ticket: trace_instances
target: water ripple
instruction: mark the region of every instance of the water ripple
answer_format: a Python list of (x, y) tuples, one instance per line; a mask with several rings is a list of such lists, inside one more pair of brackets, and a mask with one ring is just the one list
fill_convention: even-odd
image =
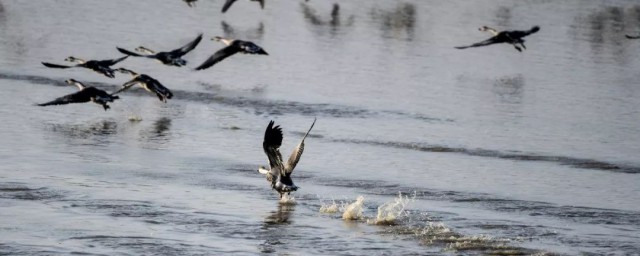
[(12, 199), (21, 200), (30, 200), (34, 201), (47, 200), (62, 198), (63, 196), (62, 192), (52, 190), (44, 187), (40, 188), (31, 188), (24, 185), (20, 183), (0, 183), (0, 198)]
[[(177, 99), (208, 104), (214, 103), (243, 109), (257, 115), (267, 115), (274, 116), (288, 114), (298, 114), (308, 116), (327, 116), (339, 118), (368, 118), (377, 116), (383, 114), (414, 119), (428, 122), (439, 121), (449, 122), (453, 120), (436, 118), (414, 113), (407, 113), (399, 111), (373, 111), (368, 109), (351, 106), (329, 104), (307, 103), (279, 100), (269, 100), (237, 96), (226, 95), (222, 93), (210, 92), (199, 92), (172, 89), (176, 100)], [(69, 86), (61, 79), (57, 79), (39, 76), (3, 73), (0, 73), (0, 79), (27, 81), (34, 84), (45, 84), (59, 86)], [(114, 91), (120, 88), (120, 85), (98, 82), (89, 82), (90, 85), (108, 91)], [(126, 95), (148, 96), (148, 92), (141, 90), (129, 90)]]
[(333, 139), (334, 142), (361, 144), (371, 145), (428, 152), (443, 153), (455, 153), (473, 156), (486, 157), (504, 159), (519, 161), (539, 161), (557, 163), (562, 165), (566, 165), (577, 168), (590, 169), (626, 173), (640, 173), (640, 166), (619, 163), (615, 163), (592, 159), (569, 157), (565, 156), (545, 155), (532, 153), (508, 151), (503, 151), (477, 148), (473, 149), (461, 147), (453, 147), (420, 143), (397, 142), (389, 141), (357, 140), (358, 139)]

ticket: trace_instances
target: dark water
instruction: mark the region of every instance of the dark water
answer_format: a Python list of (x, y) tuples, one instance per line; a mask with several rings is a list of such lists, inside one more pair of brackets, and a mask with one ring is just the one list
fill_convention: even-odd
[[(15, 255), (209, 255), (222, 253), (295, 255), (556, 254), (632, 254), (640, 252), (640, 88), (637, 83), (640, 64), (640, 41), (626, 40), (623, 34), (640, 35), (640, 5), (635, 1), (346, 1), (336, 4), (322, 1), (267, 1), (264, 11), (253, 1), (237, 1), (226, 14), (219, 13), (223, 1), (198, 1), (192, 9), (182, 1), (0, 1), (0, 140), (0, 254)], [(48, 69), (39, 62), (61, 63), (69, 55), (97, 60), (119, 57), (116, 46), (131, 49), (141, 45), (158, 50), (171, 50), (192, 40), (200, 32), (206, 39), (187, 56), (187, 68), (168, 67), (144, 58), (129, 58), (120, 65), (155, 77), (175, 93), (166, 105), (140, 88), (129, 90), (106, 112), (93, 103), (39, 108), (33, 105), (76, 91), (63, 82), (70, 77), (112, 92), (129, 79), (119, 74), (113, 80), (83, 69)], [(283, 204), (255, 170), (268, 162), (260, 146), (265, 126), (272, 118), (285, 129), (283, 152), (287, 156), (316, 116), (318, 121), (306, 143), (305, 153), (293, 176), (300, 187), (293, 204)], [(218, 35), (251, 40), (266, 49), (270, 56), (236, 55), (203, 72), (191, 70), (222, 46), (208, 38)], [(541, 31), (526, 38), (527, 49), (521, 54), (505, 44), (462, 50), (452, 48), (488, 38), (476, 29), (483, 25), (504, 29), (526, 29), (539, 24)], [(398, 198), (399, 193), (410, 199), (392, 225), (373, 225), (379, 206)], [(361, 221), (343, 221), (340, 213), (320, 212), (322, 206), (353, 203), (359, 195), (365, 197)]]

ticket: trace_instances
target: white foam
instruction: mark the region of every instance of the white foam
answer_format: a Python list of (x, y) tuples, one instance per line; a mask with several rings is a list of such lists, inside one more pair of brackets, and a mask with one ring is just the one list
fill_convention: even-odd
[(378, 207), (378, 211), (376, 217), (376, 219), (372, 221), (367, 221), (372, 224), (379, 225), (390, 225), (394, 224), (397, 219), (406, 214), (406, 208), (410, 202), (414, 201), (415, 197), (403, 196), (400, 192), (398, 196), (394, 201), (388, 202), (383, 204)]
[(296, 200), (294, 196), (286, 195), (288, 194), (283, 194), (283, 195), (280, 200), (280, 204), (289, 205), (293, 205), (297, 204)]
[(359, 196), (356, 201), (356, 202), (350, 204), (345, 207), (344, 212), (342, 216), (343, 219), (348, 220), (355, 220), (362, 219), (363, 217), (364, 198), (363, 196)]
[(339, 212), (340, 211), (340, 207), (339, 206), (334, 199), (330, 204), (325, 204), (323, 201), (319, 211), (321, 213), (330, 214), (334, 214)]

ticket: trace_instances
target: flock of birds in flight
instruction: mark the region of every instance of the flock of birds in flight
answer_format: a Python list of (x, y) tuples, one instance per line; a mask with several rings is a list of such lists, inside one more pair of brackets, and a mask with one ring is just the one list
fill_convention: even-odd
[[(156, 95), (160, 101), (165, 102), (173, 97), (172, 92), (157, 80), (145, 74), (140, 74), (122, 67), (112, 69), (111, 66), (121, 62), (131, 56), (154, 59), (165, 65), (180, 67), (184, 66), (188, 63), (182, 57), (196, 48), (204, 36), (200, 34), (194, 40), (183, 46), (174, 50), (157, 52), (146, 47), (140, 46), (131, 51), (116, 46), (117, 50), (126, 55), (120, 58), (104, 60), (86, 60), (71, 56), (64, 60), (68, 62), (78, 63), (74, 65), (64, 65), (41, 62), (45, 67), (62, 69), (73, 68), (86, 68), (110, 78), (115, 78), (116, 72), (131, 75), (132, 79), (124, 83), (120, 89), (112, 93), (90, 86), (73, 79), (69, 79), (64, 82), (70, 85), (74, 85), (80, 88), (78, 92), (66, 95), (37, 106), (61, 105), (72, 103), (80, 103), (93, 102), (102, 106), (105, 111), (110, 108), (108, 104), (119, 98), (118, 94), (136, 85), (140, 85), (144, 89)], [(269, 160), (269, 168), (259, 166), (258, 172), (265, 175), (272, 188), (278, 192), (280, 197), (298, 189), (290, 176), (299, 161), (304, 150), (304, 142), (316, 122), (316, 118), (298, 145), (294, 149), (288, 160), (285, 163), (279, 150), (284, 136), (279, 125), (274, 126), (274, 121), (270, 121), (265, 131), (263, 143), (263, 149)], [(197, 71), (206, 69), (237, 53), (261, 55), (269, 55), (264, 49), (253, 42), (235, 39), (229, 39), (216, 36), (212, 40), (221, 42), (227, 46), (217, 51), (202, 63), (193, 69)], [(527, 30), (500, 31), (483, 25), (478, 30), (489, 33), (493, 36), (483, 41), (464, 46), (457, 46), (456, 49), (463, 49), (503, 43), (510, 44), (517, 50), (521, 52), (526, 49), (524, 37), (540, 31), (539, 25)], [(223, 6), (222, 13), (226, 12), (236, 0), (227, 0)], [(183, 0), (192, 8), (197, 0)], [(640, 36), (624, 35), (630, 39), (640, 39)], [(249, 0), (259, 2), (264, 9), (264, 0)]]
[[(42, 62), (43, 65), (50, 68), (58, 68), (62, 69), (73, 68), (84, 68), (89, 69), (110, 78), (115, 78), (115, 73), (118, 72), (131, 75), (133, 77), (130, 81), (126, 82), (120, 90), (110, 94), (96, 88), (88, 87), (77, 81), (73, 82), (81, 89), (76, 93), (57, 98), (52, 101), (37, 105), (41, 106), (58, 105), (73, 103), (78, 103), (93, 102), (102, 105), (105, 110), (109, 109), (108, 103), (112, 102), (117, 98), (116, 94), (128, 89), (137, 84), (146, 90), (155, 94), (161, 101), (165, 102), (173, 96), (170, 90), (163, 85), (157, 80), (145, 74), (139, 74), (131, 70), (123, 68), (112, 69), (111, 66), (121, 62), (130, 56), (154, 59), (166, 65), (180, 67), (186, 65), (187, 61), (181, 57), (193, 50), (199, 44), (202, 39), (203, 35), (199, 34), (195, 40), (179, 48), (170, 51), (162, 52), (156, 52), (148, 48), (141, 46), (132, 51), (130, 51), (116, 46), (117, 50), (126, 55), (117, 59), (99, 60), (86, 60), (71, 56), (65, 59), (65, 61), (78, 63), (74, 65), (64, 65)], [(214, 37), (212, 40), (220, 41), (227, 46), (217, 51), (194, 70), (203, 70), (212, 66), (228, 57), (238, 53), (268, 55), (261, 47), (249, 41), (227, 39), (220, 37)], [(87, 91), (88, 88), (94, 88)]]

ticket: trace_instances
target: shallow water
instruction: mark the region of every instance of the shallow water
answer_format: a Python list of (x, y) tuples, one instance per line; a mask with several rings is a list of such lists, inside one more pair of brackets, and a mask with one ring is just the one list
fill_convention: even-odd
[[(223, 253), (247, 254), (356, 255), (531, 253), (565, 254), (602, 253), (628, 254), (640, 252), (640, 107), (637, 71), (640, 66), (640, 41), (624, 39), (624, 34), (640, 34), (640, 5), (634, 1), (382, 1), (356, 0), (340, 3), (338, 13), (329, 1), (268, 1), (263, 11), (256, 2), (239, 1), (225, 14), (220, 13), (222, 1), (198, 1), (193, 9), (181, 1), (0, 1), (0, 114), (3, 124), (0, 128), (0, 254), (20, 255), (115, 254), (209, 255)], [(69, 55), (91, 59), (108, 59), (120, 56), (115, 46), (131, 49), (141, 45), (158, 50), (171, 50), (191, 41), (200, 32), (207, 38), (185, 58), (189, 62), (185, 68), (168, 67), (147, 59), (130, 57), (120, 65), (153, 76), (175, 93), (166, 105), (140, 88), (127, 91), (106, 112), (95, 104), (37, 107), (35, 105), (75, 91), (63, 81), (71, 77), (112, 92), (129, 79), (125, 75), (110, 79), (84, 69), (48, 69), (39, 62), (61, 63)], [(260, 146), (265, 127), (272, 118), (284, 128), (283, 154), (288, 155), (316, 116), (318, 120), (306, 143), (305, 153), (293, 176), (300, 190), (294, 193), (295, 204), (279, 204), (278, 196), (255, 170), (268, 162)], [(249, 39), (266, 49), (268, 56), (236, 55), (203, 72), (191, 70), (222, 46), (208, 38), (218, 35)], [(504, 44), (463, 50), (452, 48), (486, 39), (487, 35), (476, 30), (481, 24), (504, 29), (526, 29), (539, 24), (541, 31), (528, 37), (523, 54)], [(413, 199), (390, 227), (367, 224), (368, 219), (376, 218), (378, 207), (398, 199), (398, 192)], [(345, 222), (340, 211), (320, 212), (329, 201), (345, 207), (360, 196), (364, 196), (363, 219)]]

